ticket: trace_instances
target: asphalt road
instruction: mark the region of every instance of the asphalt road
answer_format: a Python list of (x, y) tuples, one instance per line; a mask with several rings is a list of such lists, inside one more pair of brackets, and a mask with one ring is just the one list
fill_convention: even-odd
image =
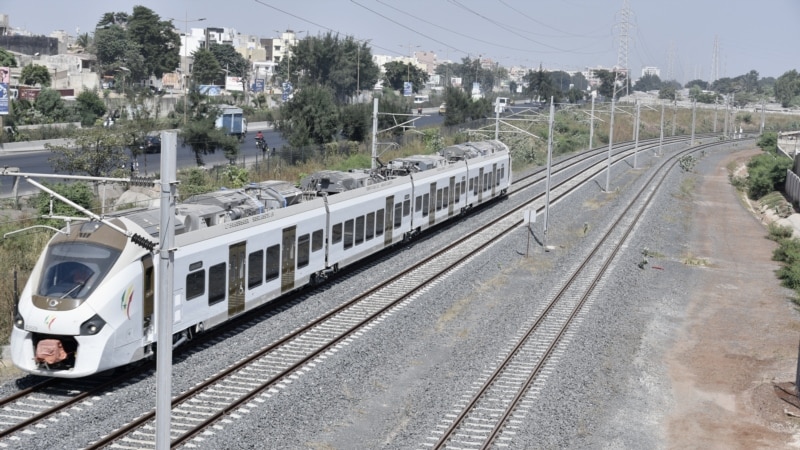
[[(17, 167), (22, 173), (51, 174), (55, 173), (49, 159), (52, 155), (50, 150), (43, 149), (9, 153), (0, 155), (0, 167)], [(249, 164), (263, 158), (255, 143), (255, 132), (261, 130), (269, 147), (279, 149), (286, 144), (280, 133), (268, 126), (266, 122), (250, 124), (247, 137), (241, 144), (239, 157), (237, 162)], [(160, 154), (153, 153), (138, 156), (138, 173), (142, 176), (152, 176), (160, 171)], [(194, 152), (188, 146), (183, 147), (178, 139), (176, 168), (181, 169), (197, 166)], [(415, 121), (415, 127), (437, 126), (443, 122), (443, 117), (438, 115), (438, 108), (423, 108), (423, 116)], [(229, 162), (224, 156), (224, 152), (216, 151), (215, 153), (203, 156), (203, 162), (206, 168), (225, 164)], [(0, 198), (6, 198), (12, 195), (13, 182), (15, 177), (8, 177), (0, 176)], [(18, 195), (25, 195), (37, 193), (38, 189), (34, 186), (23, 181), (19, 185)], [(59, 179), (49, 178), (36, 181), (57, 182)]]

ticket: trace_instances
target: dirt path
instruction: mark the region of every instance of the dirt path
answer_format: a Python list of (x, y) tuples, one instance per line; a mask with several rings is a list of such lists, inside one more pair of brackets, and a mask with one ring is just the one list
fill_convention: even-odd
[(754, 449), (763, 448), (800, 448), (800, 418), (791, 417), (786, 411), (800, 415), (800, 410), (793, 403), (794, 381), (800, 334), (800, 315), (790, 300), (791, 291), (781, 287), (773, 273), (780, 265), (770, 259), (776, 244), (766, 239), (766, 227), (744, 205), (728, 181), (728, 164), (735, 161), (743, 163), (760, 150), (750, 150), (729, 155), (698, 185), (690, 245), (693, 256), (707, 262), (708, 274), (696, 286), (680, 339), (667, 357), (672, 385), (674, 408), (667, 423), (668, 448)]

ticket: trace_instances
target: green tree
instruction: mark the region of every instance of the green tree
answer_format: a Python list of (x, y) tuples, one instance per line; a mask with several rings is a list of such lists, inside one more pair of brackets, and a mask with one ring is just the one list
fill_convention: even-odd
[(16, 59), (13, 54), (8, 51), (4, 49), (0, 48), (0, 67), (17, 67), (17, 63)]
[(782, 107), (786, 108), (792, 105), (800, 105), (800, 75), (797, 70), (793, 70), (786, 72), (777, 79), (774, 86), (774, 93), (777, 101), (781, 103)]
[(747, 184), (748, 192), (748, 196), (752, 199), (758, 199), (771, 192), (781, 189), (785, 181), (787, 170), (792, 166), (792, 159), (781, 157), (776, 157), (771, 154), (761, 154), (751, 159), (747, 164), (748, 170)]
[(463, 123), (468, 120), (472, 120), (490, 116), (493, 110), (493, 106), (488, 100), (484, 98), (474, 102), (470, 94), (461, 89), (450, 87), (446, 87), (444, 96), (447, 106), (447, 110), (445, 116), (444, 124), (450, 126)]
[(694, 79), (696, 80), (692, 80), (685, 84), (684, 88), (693, 88), (691, 87), (696, 86), (698, 87), (702, 90), (708, 90), (709, 85), (708, 82), (698, 79)]
[(116, 170), (126, 166), (129, 159), (124, 150), (125, 136), (119, 132), (102, 128), (96, 127), (83, 129), (79, 135), (74, 138), (70, 139), (70, 145), (45, 145), (54, 155), (49, 159), (56, 173), (81, 174), (98, 177), (108, 177)]
[(36, 64), (24, 66), (20, 74), (20, 83), (27, 85), (39, 85), (45, 87), (51, 85), (51, 76), (49, 70), (44, 66)]
[(200, 84), (213, 84), (221, 79), (221, 68), (219, 63), (213, 53), (209, 49), (201, 48), (193, 52), (194, 63), (192, 73), (192, 77), (195, 83)]
[(349, 36), (343, 39), (336, 34), (330, 33), (321, 36), (302, 39), (294, 46), (287, 50), (289, 57), (281, 59), (277, 68), (277, 75), (282, 81), (291, 80), (301, 88), (306, 85), (317, 85), (329, 87), (339, 105), (345, 103), (359, 90), (370, 89), (377, 81), (381, 70), (372, 60), (371, 50), (364, 41), (358, 41)]
[(308, 85), (295, 93), (292, 99), (280, 107), (280, 118), (277, 122), (277, 126), (289, 144), (295, 147), (302, 147), (310, 145), (321, 145), (334, 141), (339, 131), (339, 118), (333, 94), (329, 88), (318, 85)]
[(145, 64), (144, 78), (134, 78), (138, 81), (151, 76), (159, 78), (166, 72), (171, 72), (180, 64), (180, 37), (174, 30), (174, 26), (171, 21), (161, 20), (159, 15), (150, 9), (143, 6), (134, 6), (132, 14), (127, 23), (127, 28), (129, 39), (136, 43)]
[(394, 89), (403, 92), (405, 82), (412, 82), (412, 92), (418, 93), (425, 85), (429, 78), (426, 72), (422, 70), (415, 65), (410, 63), (405, 64), (398, 61), (392, 61), (384, 64), (385, 73), (384, 76), (385, 83)]
[(212, 107), (201, 106), (196, 109), (197, 114), (181, 130), (180, 134), (183, 141), (183, 145), (189, 145), (195, 154), (197, 166), (201, 166), (205, 165), (203, 157), (206, 155), (215, 153), (218, 148), (222, 150), (229, 161), (235, 161), (238, 156), (239, 146), (237, 138), (229, 135), (223, 130), (215, 127), (215, 121), (219, 111)]
[(39, 93), (34, 103), (34, 107), (43, 117), (47, 118), (49, 123), (58, 122), (65, 118), (66, 114), (66, 110), (65, 103), (58, 91), (44, 87)]
[(634, 91), (639, 91), (644, 92), (648, 91), (659, 90), (661, 86), (661, 78), (657, 75), (648, 73), (641, 77), (635, 84), (633, 88)]
[(523, 79), (527, 84), (524, 93), (526, 96), (532, 100), (536, 98), (541, 101), (549, 103), (551, 96), (553, 97), (555, 102), (560, 102), (560, 96), (558, 90), (554, 87), (552, 78), (540, 67), (538, 71), (529, 70), (523, 77)]
[(370, 136), (372, 127), (372, 120), (371, 116), (372, 110), (372, 105), (368, 103), (357, 103), (355, 104), (345, 105), (341, 107), (340, 112), (341, 123), (342, 129), (341, 133), (344, 138), (351, 141), (364, 142)]
[(668, 84), (664, 84), (659, 91), (659, 99), (673, 100), (677, 100), (677, 92), (675, 86)]
[[(53, 185), (45, 184), (54, 191), (86, 209), (93, 209), (95, 196), (88, 183), (80, 182), (74, 182), (72, 183), (60, 183)], [(52, 211), (51, 208), (51, 197), (49, 193), (42, 191), (35, 197), (34, 202), (39, 215), (44, 216), (52, 214), (58, 216), (71, 217), (82, 216), (82, 213), (68, 204), (58, 200), (52, 202)], [(54, 227), (59, 227), (63, 226), (63, 221), (54, 219), (43, 219), (40, 221)]]
[(552, 86), (562, 95), (568, 92), (571, 86), (571, 76), (567, 72), (561, 71), (554, 71), (549, 73), (552, 82)]
[(220, 67), (220, 72), (218, 77), (222, 82), (223, 86), (225, 83), (224, 79), (225, 75), (242, 77), (243, 83), (243, 89), (247, 89), (246, 80), (250, 65), (247, 60), (230, 45), (213, 43), (209, 49), (217, 61)]
[(104, 116), (106, 112), (106, 108), (105, 104), (95, 91), (83, 90), (76, 98), (78, 112), (81, 118), (81, 122), (83, 126), (90, 126), (94, 124), (98, 118)]

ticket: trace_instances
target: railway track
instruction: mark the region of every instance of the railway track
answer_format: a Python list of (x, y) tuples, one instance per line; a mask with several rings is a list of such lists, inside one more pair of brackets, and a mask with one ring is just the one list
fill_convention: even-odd
[[(196, 421), (196, 411), (216, 411), (202, 414), (205, 423), (195, 431), (175, 435), (176, 444), (185, 441), (247, 401), (274, 387), (297, 371), (302, 371), (312, 359), (333, 351), (354, 335), (394, 307), (402, 307), (402, 302), (413, 300), (415, 293), (434, 281), (436, 277), (418, 278), (411, 273), (394, 279), (396, 284), (379, 293), (367, 293), (309, 325), (302, 337), (300, 331), (284, 338), (247, 359), (248, 366), (227, 369), (223, 375), (227, 381), (209, 380), (176, 398), (173, 413), (178, 417), (184, 408), (189, 411), (186, 415), (188, 422)], [(134, 374), (130, 372), (119, 376), (104, 375), (87, 380), (51, 380), (0, 401), (0, 447), (14, 441), (10, 436), (54, 416), (79, 403), (129, 382), (137, 376), (151, 376), (154, 369), (152, 364), (147, 364)], [(598, 149), (566, 158), (553, 166), (553, 176), (563, 172), (568, 180), (553, 188), (554, 203), (562, 196), (604, 170), (606, 150)], [(433, 269), (429, 265), (422, 273), (444, 275), (479, 252), (495, 238), (519, 225), (519, 208), (505, 215), (504, 223), (498, 227), (507, 230), (501, 233), (496, 229), (486, 232), (477, 241), (483, 244), (463, 244), (462, 249), (440, 257)], [(95, 449), (119, 439), (129, 439), (137, 445), (148, 442), (152, 433), (146, 431), (154, 413), (150, 412), (130, 423), (126, 431), (113, 433), (92, 445)], [(544, 179), (543, 169), (515, 181), (514, 196)], [(614, 150), (614, 163), (630, 156), (633, 151), (632, 145), (623, 145)], [(207, 401), (221, 392), (225, 394), (224, 408)], [(643, 142), (637, 151), (641, 152), (658, 144)], [(266, 379), (267, 383), (255, 384), (245, 380)], [(577, 178), (566, 173), (583, 173)], [(542, 193), (532, 199), (541, 202)]]
[(592, 300), (592, 294), (603, 279), (617, 254), (623, 247), (669, 172), (676, 166), (681, 156), (701, 151), (715, 144), (707, 144), (678, 152), (663, 161), (658, 170), (654, 172), (628, 205), (607, 228), (595, 244), (588, 249), (580, 264), (560, 282), (552, 297), (547, 301), (525, 329), (520, 331), (516, 342), (511, 343), (510, 349), (493, 370), (478, 384), (479, 389), (453, 408), (455, 412), (448, 414), (422, 447), (427, 448), (489, 448), (509, 446), (528, 407), (523, 400), (531, 400), (546, 382), (546, 366), (553, 362), (560, 346), (569, 340), (567, 336), (577, 322), (585, 305)]

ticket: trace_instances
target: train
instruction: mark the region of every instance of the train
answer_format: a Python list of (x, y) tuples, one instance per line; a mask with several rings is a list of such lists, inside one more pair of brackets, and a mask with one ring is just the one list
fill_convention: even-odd
[[(307, 176), (298, 184), (276, 180), (253, 183), (241, 189), (226, 189), (183, 199), (175, 205), (173, 299), (173, 335), (166, 341), (175, 346), (191, 340), (194, 336), (295, 290), (322, 282), (338, 271), (391, 246), (402, 244), (425, 230), (455, 218), (476, 206), (500, 199), (507, 194), (512, 178), (511, 156), (508, 147), (498, 140), (463, 143), (445, 148), (433, 155), (420, 155), (394, 159), (373, 169), (342, 172), (324, 170)], [(102, 218), (75, 223), (54, 234), (39, 257), (15, 305), (10, 344), (11, 362), (23, 371), (46, 377), (79, 378), (127, 366), (154, 356), (157, 342), (158, 258), (153, 242), (158, 242), (160, 210), (156, 207), (114, 212)]]

